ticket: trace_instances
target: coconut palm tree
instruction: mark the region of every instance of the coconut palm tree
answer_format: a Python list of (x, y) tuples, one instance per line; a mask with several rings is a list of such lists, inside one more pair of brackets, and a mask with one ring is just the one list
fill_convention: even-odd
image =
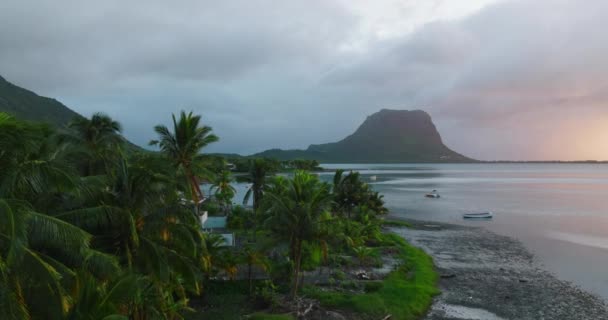
[(64, 209), (64, 200), (71, 198), (79, 185), (77, 174), (61, 156), (63, 148), (51, 145), (52, 131), (48, 127), (17, 120), (5, 115), (0, 115), (0, 146), (9, 147), (11, 152), (0, 152), (0, 162), (3, 168), (0, 173), (0, 283), (0, 313), (9, 318), (26, 319), (30, 317), (39, 318), (60, 318), (71, 306), (69, 302), (69, 287), (74, 278), (73, 268), (83, 268), (100, 279), (119, 270), (116, 259), (112, 257), (91, 249), (92, 235), (78, 227), (56, 216), (58, 210)]
[(332, 192), (334, 196), (334, 211), (340, 213), (345, 214), (350, 218), (354, 210), (359, 207), (364, 206), (376, 214), (386, 214), (388, 211), (384, 206), (383, 196), (376, 192), (367, 184), (362, 180), (358, 172), (351, 172), (345, 176), (343, 170), (337, 170), (333, 179), (333, 183)]
[(232, 186), (232, 176), (230, 171), (224, 170), (217, 176), (213, 184), (210, 189), (210, 192), (214, 192), (214, 194), (220, 205), (224, 214), (228, 214), (231, 208), (232, 200), (237, 190)]
[[(153, 155), (133, 156), (127, 161), (120, 151), (120, 138), (116, 125), (100, 116), (77, 122), (71, 135), (62, 134), (57, 144), (52, 128), (18, 120), (0, 112), (0, 231), (0, 314), (6, 319), (74, 319), (91, 318), (123, 319), (122, 314), (132, 319), (179, 318), (178, 312), (184, 309), (188, 300), (187, 293), (199, 293), (202, 267), (207, 252), (199, 221), (188, 209), (179, 203), (178, 186), (174, 168), (163, 158)], [(83, 163), (70, 156), (76, 150), (87, 150), (90, 156), (104, 150), (113, 154), (112, 159), (91, 157), (92, 164), (79, 173), (75, 168)], [(92, 128), (107, 128), (97, 131)]]
[(264, 270), (267, 270), (268, 265), (265, 254), (258, 248), (248, 245), (242, 248), (242, 260), (246, 263), (247, 267), (247, 276), (249, 284), (249, 294), (252, 294), (253, 290), (253, 276), (252, 272), (254, 266), (258, 266)]
[(74, 118), (68, 125), (70, 131), (60, 135), (60, 141), (71, 144), (78, 158), (85, 157), (85, 161), (83, 171), (85, 176), (100, 174), (105, 172), (111, 164), (122, 151), (125, 141), (121, 134), (122, 128), (121, 124), (105, 114), (101, 113), (94, 113), (90, 119), (81, 117)]
[(358, 172), (351, 172), (347, 175), (343, 175), (343, 170), (337, 170), (334, 176), (333, 183), (334, 205), (334, 211), (339, 212), (346, 213), (349, 218), (353, 209), (354, 208), (359, 205), (364, 204), (368, 197), (369, 193), (369, 187), (361, 180)]
[(201, 260), (202, 261), (203, 269), (205, 272), (207, 277), (211, 276), (214, 272), (214, 269), (220, 265), (216, 260), (220, 259), (221, 253), (227, 249), (224, 245), (225, 241), (223, 237), (219, 234), (214, 233), (210, 233), (205, 235), (204, 240), (205, 251)]
[(255, 213), (260, 206), (265, 190), (268, 186), (267, 181), (268, 176), (275, 172), (277, 168), (277, 164), (269, 159), (257, 158), (250, 160), (248, 176), (243, 179), (251, 183), (251, 185), (246, 194), (243, 200), (243, 205), (247, 205), (247, 204), (253, 195), (253, 207)]
[(0, 270), (0, 312), (9, 318), (23, 319), (34, 318), (61, 318), (70, 307), (69, 300), (69, 288), (74, 278), (73, 269), (77, 267), (86, 269), (97, 274), (117, 272), (118, 266), (114, 259), (90, 249), (92, 236), (85, 231), (69, 223), (45, 214), (35, 212), (27, 203), (17, 200), (0, 199)]
[(208, 173), (202, 165), (204, 159), (202, 158), (201, 151), (208, 145), (219, 140), (217, 136), (211, 133), (213, 128), (201, 124), (201, 116), (195, 115), (191, 112), (187, 114), (181, 110), (179, 120), (172, 114), (173, 126), (173, 131), (163, 125), (158, 125), (154, 128), (160, 139), (151, 141), (149, 145), (158, 145), (162, 153), (166, 155), (173, 163), (173, 166), (181, 172), (186, 180), (186, 184), (194, 202), (197, 205), (204, 196), (200, 188), (199, 177), (203, 174)]
[[(147, 303), (156, 305), (158, 310), (169, 310), (168, 305), (183, 304), (187, 299), (185, 292), (200, 294), (201, 262), (205, 252), (204, 240), (198, 219), (185, 207), (179, 204), (177, 193), (171, 178), (164, 175), (156, 169), (146, 167), (147, 158), (130, 165), (123, 160), (110, 179), (111, 184), (108, 188), (101, 190), (100, 198), (105, 205), (94, 208), (79, 209), (59, 215), (62, 219), (73, 222), (96, 235), (96, 245), (105, 251), (117, 255), (125, 268), (132, 272), (149, 275), (146, 286), (155, 288), (154, 292), (162, 292), (161, 296), (153, 295)], [(133, 311), (142, 314), (145, 305), (141, 305)]]
[(323, 213), (330, 209), (332, 199), (329, 185), (321, 182), (317, 177), (303, 171), (296, 171), (293, 179), (289, 180), (283, 177), (277, 177), (265, 196), (265, 204), (268, 216), (265, 223), (274, 236), (289, 243), (289, 255), (293, 265), (291, 295), (295, 298), (298, 292), (302, 253), (302, 242), (312, 242), (317, 240)]
[(363, 246), (357, 246), (352, 249), (359, 261), (361, 267), (365, 265), (373, 254), (373, 250), (370, 248)]

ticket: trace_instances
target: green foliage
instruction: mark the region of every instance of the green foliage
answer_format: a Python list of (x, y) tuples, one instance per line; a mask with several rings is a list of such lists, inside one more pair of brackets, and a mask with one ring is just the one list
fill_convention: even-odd
[[(285, 163), (264, 159), (247, 159), (248, 173), (244, 179), (253, 184), (246, 197), (254, 197), (254, 211), (231, 205), (234, 192), (232, 176), (222, 158), (203, 156), (199, 151), (217, 139), (198, 116), (182, 112), (179, 118), (173, 117), (173, 128), (156, 126), (161, 153), (142, 152), (126, 153), (120, 124), (106, 115), (94, 114), (90, 119), (76, 118), (67, 128), (59, 129), (24, 121), (0, 112), (0, 202), (0, 312), (6, 319), (179, 319), (191, 310), (188, 303), (192, 297), (203, 293), (207, 305), (229, 304), (229, 308), (211, 308), (204, 316), (215, 319), (233, 319), (263, 308), (274, 308), (278, 302), (277, 291), (286, 292), (289, 286), (293, 297), (298, 293), (301, 270), (312, 270), (323, 265), (372, 265), (380, 262), (380, 246), (397, 245), (405, 263), (380, 284), (365, 286), (365, 295), (307, 290), (308, 294), (318, 296), (324, 304), (376, 315), (388, 310), (402, 320), (425, 309), (433, 292), (434, 276), (430, 259), (395, 236), (383, 236), (380, 232), (381, 214), (385, 213), (382, 197), (360, 179), (358, 173), (336, 173), (333, 187), (306, 171), (296, 170), (291, 178), (272, 175), (282, 168), (312, 170), (319, 166), (315, 161), (300, 160)], [(248, 243), (239, 250), (224, 247), (221, 235), (202, 233), (197, 209), (229, 215), (228, 226), (247, 236)], [(198, 201), (203, 195), (199, 188), (200, 178), (211, 182), (215, 197), (199, 206)], [(361, 290), (362, 285), (339, 271), (333, 277), (343, 288)], [(234, 279), (239, 270), (247, 270), (248, 281), (210, 282), (215, 275)], [(267, 272), (275, 282), (254, 280), (254, 270)], [(254, 314), (256, 318), (287, 319), (284, 315)]]
[(396, 220), (385, 220), (381, 223), (385, 226), (394, 227), (401, 227), (410, 228), (413, 226), (409, 223), (404, 221)]
[(364, 284), (364, 291), (367, 293), (371, 293), (379, 291), (383, 286), (383, 282), (379, 281), (366, 281)]
[[(207, 286), (207, 290), (204, 297), (206, 307), (204, 312), (197, 313), (193, 314), (189, 313), (184, 313), (185, 319), (192, 320), (205, 320), (209, 319), (218, 320), (229, 320), (242, 319), (244, 315), (249, 315), (257, 317), (259, 319), (292, 319), (291, 317), (278, 314), (260, 313), (254, 311), (259, 310), (257, 303), (256, 298), (252, 299), (247, 293), (247, 289), (248, 285), (246, 281), (230, 281), (226, 282), (210, 281)], [(255, 283), (256, 288), (255, 292), (264, 296), (274, 296), (276, 293), (276, 289), (272, 283), (268, 281), (259, 281)], [(276, 298), (272, 297), (269, 299), (273, 300)], [(270, 306), (266, 303), (265, 306)], [(261, 294), (265, 291), (267, 293)]]
[(200, 188), (199, 176), (203, 176), (209, 179), (213, 175), (205, 167), (206, 162), (209, 159), (201, 155), (201, 150), (210, 144), (218, 141), (219, 139), (216, 135), (212, 134), (212, 127), (201, 125), (201, 116), (195, 115), (191, 112), (187, 114), (181, 110), (179, 120), (172, 114), (173, 126), (173, 131), (163, 125), (157, 125), (154, 129), (160, 139), (150, 141), (150, 145), (158, 145), (161, 151), (171, 162), (188, 187), (185, 191), (187, 191), (196, 205), (204, 196)]
[(263, 313), (255, 313), (251, 315), (249, 319), (254, 320), (293, 320), (294, 318), (290, 315), (271, 314)]
[(235, 189), (232, 185), (232, 176), (229, 170), (223, 170), (216, 176), (213, 184), (210, 189), (210, 192), (214, 192), (214, 195), (222, 210), (224, 214), (228, 214), (231, 210), (232, 204), (232, 200), (237, 191)]
[(317, 244), (313, 243), (304, 243), (302, 251), (302, 266), (301, 264), (302, 269), (307, 271), (311, 271), (318, 267), (322, 264), (323, 260), (323, 255), (321, 247)]
[(332, 197), (329, 191), (329, 185), (320, 181), (317, 176), (301, 171), (296, 171), (293, 178), (289, 180), (280, 176), (275, 178), (265, 197), (264, 211), (267, 216), (265, 224), (275, 237), (289, 243), (289, 256), (293, 264), (292, 273), (292, 297), (297, 295), (299, 284), (299, 276), (302, 264), (302, 255), (304, 242), (310, 243), (318, 240), (318, 236), (321, 231), (321, 223), (324, 213), (330, 208)]
[(248, 175), (240, 179), (242, 180), (251, 183), (251, 187), (248, 190), (243, 200), (243, 205), (247, 205), (251, 197), (253, 197), (253, 205), (254, 213), (257, 213), (262, 201), (265, 190), (269, 187), (267, 181), (269, 176), (273, 175), (279, 168), (278, 162), (270, 159), (258, 158), (249, 160), (249, 164)]
[(314, 287), (306, 287), (304, 291), (309, 296), (319, 299), (323, 306), (350, 310), (372, 318), (380, 318), (390, 313), (393, 319), (406, 320), (417, 319), (424, 314), (431, 304), (433, 296), (437, 294), (436, 284), (438, 277), (433, 265), (432, 259), (421, 250), (410, 245), (397, 235), (388, 234), (386, 240), (398, 247), (403, 264), (396, 270), (390, 273), (381, 283), (367, 286), (364, 294), (355, 294), (342, 292), (322, 291)]
[(350, 218), (355, 209), (368, 211), (376, 215), (380, 215), (389, 212), (384, 206), (383, 196), (376, 192), (367, 184), (362, 180), (358, 172), (351, 172), (345, 176), (343, 170), (337, 170), (334, 176), (332, 192), (334, 196), (334, 204), (333, 208), (334, 212), (345, 214)]
[(271, 281), (265, 280), (258, 284), (255, 288), (254, 294), (253, 296), (256, 309), (267, 309), (269, 308), (274, 309), (279, 306), (277, 288)]
[(284, 161), (283, 166), (289, 169), (301, 170), (312, 171), (317, 171), (322, 169), (320, 166), (319, 162), (317, 160), (295, 159), (295, 160)]
[(250, 210), (238, 205), (233, 207), (231, 212), (228, 216), (227, 221), (227, 227), (232, 230), (240, 230), (249, 229), (253, 227), (254, 222), (253, 220), (254, 218), (252, 210)]
[(361, 265), (367, 265), (370, 260), (371, 256), (372, 256), (373, 250), (370, 248), (362, 246), (357, 246), (359, 247), (355, 247), (352, 249), (355, 254), (357, 257)]
[(344, 272), (340, 270), (336, 270), (332, 275), (334, 279), (339, 280), (341, 281), (346, 280), (347, 276)]
[(223, 213), (223, 211), (220, 205), (217, 201), (209, 200), (211, 201), (206, 201), (201, 205), (200, 206), (200, 211), (202, 212), (207, 211), (209, 216), (214, 216), (219, 215)]
[(120, 125), (106, 115), (96, 114), (90, 119), (75, 119), (66, 130), (56, 131), (46, 126), (22, 121), (0, 112), (0, 164), (4, 168), (0, 173), (0, 313), (9, 319), (106, 319), (149, 318), (172, 319), (187, 307), (188, 295), (199, 295), (204, 263), (209, 256), (198, 218), (189, 206), (179, 202), (180, 179), (167, 159), (153, 154), (133, 154), (128, 159), (122, 151), (125, 141), (120, 134)]

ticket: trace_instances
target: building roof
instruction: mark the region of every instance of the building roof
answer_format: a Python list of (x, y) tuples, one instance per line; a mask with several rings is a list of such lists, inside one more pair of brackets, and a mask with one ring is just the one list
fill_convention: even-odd
[(206, 221), (203, 224), (203, 229), (222, 229), (226, 228), (227, 222), (227, 218), (225, 217), (208, 217)]

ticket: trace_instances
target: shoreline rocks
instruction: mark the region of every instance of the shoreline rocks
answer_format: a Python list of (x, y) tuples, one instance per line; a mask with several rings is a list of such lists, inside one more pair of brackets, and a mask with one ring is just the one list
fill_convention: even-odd
[(424, 319), (430, 320), (449, 319), (595, 319), (608, 319), (608, 309), (603, 299), (584, 291), (568, 282), (560, 280), (537, 264), (532, 254), (517, 240), (496, 234), (480, 228), (452, 225), (432, 222), (433, 228), (428, 228), (429, 222), (414, 221), (408, 220), (414, 228), (391, 228), (392, 231), (402, 236), (412, 244), (426, 251), (433, 259), (440, 275), (439, 284), (442, 294), (436, 297), (432, 308)]

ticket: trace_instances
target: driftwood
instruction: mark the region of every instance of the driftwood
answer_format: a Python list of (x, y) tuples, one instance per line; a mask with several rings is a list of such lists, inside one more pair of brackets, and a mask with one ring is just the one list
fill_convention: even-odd
[(381, 319), (382, 320), (387, 320), (391, 318), (392, 316), (393, 315), (389, 314), (388, 315)]
[(309, 307), (305, 309), (303, 313), (299, 313), (298, 316), (305, 317), (311, 310), (312, 312), (313, 306), (314, 308), (314, 303), (312, 303), (308, 306)]

